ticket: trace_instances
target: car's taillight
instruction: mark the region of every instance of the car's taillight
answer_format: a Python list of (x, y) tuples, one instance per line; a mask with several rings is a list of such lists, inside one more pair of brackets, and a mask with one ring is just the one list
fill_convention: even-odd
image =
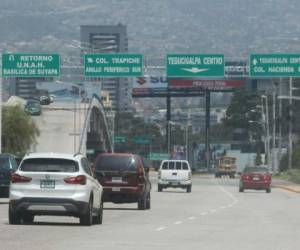
[(269, 175), (264, 175), (263, 178), (264, 181), (270, 181), (271, 180), (271, 176)]
[(188, 177), (189, 180), (191, 180), (192, 176), (191, 172), (189, 172)]
[(86, 176), (82, 175), (78, 175), (80, 176), (66, 178), (64, 179), (65, 183), (69, 184), (73, 184), (84, 185), (86, 184)]
[(13, 173), (11, 176), (11, 182), (14, 183), (27, 183), (31, 182), (32, 178), (23, 176)]

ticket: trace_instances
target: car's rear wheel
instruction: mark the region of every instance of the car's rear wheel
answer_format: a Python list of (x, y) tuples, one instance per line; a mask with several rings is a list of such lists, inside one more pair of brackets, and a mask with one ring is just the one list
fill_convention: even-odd
[(150, 191), (147, 197), (146, 204), (146, 209), (150, 209), (151, 207), (151, 198)]
[(22, 218), (20, 214), (16, 212), (12, 211), (11, 207), (10, 209), (9, 207), (9, 224), (16, 225), (21, 223), (21, 220)]
[(146, 208), (146, 201), (147, 199), (145, 195), (144, 195), (139, 199), (138, 204), (138, 210), (145, 210)]
[(235, 178), (235, 176), (236, 175), (232, 174), (231, 173), (230, 178)]
[(163, 189), (161, 185), (158, 185), (158, 192), (162, 192)]
[(87, 226), (91, 226), (93, 222), (93, 216), (92, 212), (93, 208), (93, 203), (91, 198), (90, 201), (89, 201), (86, 213), (80, 217), (80, 224), (83, 225)]
[(189, 186), (188, 185), (186, 189), (187, 193), (191, 193), (192, 186), (190, 185)]
[(266, 193), (270, 193), (271, 192), (271, 188), (267, 188), (266, 191)]
[(239, 192), (244, 192), (244, 188), (240, 187), (239, 188)]
[(28, 224), (32, 224), (34, 221), (34, 215), (28, 214), (24, 214), (22, 220), (23, 218), (23, 223)]
[(100, 206), (97, 216), (96, 215), (93, 219), (93, 223), (96, 224), (102, 224), (103, 218), (103, 203), (102, 200)]

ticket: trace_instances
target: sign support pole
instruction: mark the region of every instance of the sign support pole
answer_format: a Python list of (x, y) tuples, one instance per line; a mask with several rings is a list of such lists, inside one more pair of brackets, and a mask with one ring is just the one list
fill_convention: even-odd
[(166, 137), (167, 151), (169, 155), (170, 153), (170, 128), (169, 124), (171, 119), (171, 97), (168, 92), (166, 100), (167, 109), (166, 118), (167, 121), (166, 124)]
[(205, 126), (206, 135), (205, 138), (205, 143), (206, 161), (206, 166), (209, 171), (210, 167), (210, 91), (208, 90), (206, 90), (206, 109)]

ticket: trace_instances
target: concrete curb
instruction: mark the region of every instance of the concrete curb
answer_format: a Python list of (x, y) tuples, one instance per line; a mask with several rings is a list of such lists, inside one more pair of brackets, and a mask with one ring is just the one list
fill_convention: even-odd
[(277, 188), (283, 189), (291, 192), (300, 193), (300, 189), (295, 189), (295, 188), (283, 185), (279, 185), (273, 184), (270, 186)]

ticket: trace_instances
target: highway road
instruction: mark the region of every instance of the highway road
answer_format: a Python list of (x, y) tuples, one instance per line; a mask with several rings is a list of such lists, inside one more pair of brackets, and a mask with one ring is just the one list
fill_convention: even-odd
[(78, 219), (62, 217), (38, 217), (33, 225), (8, 225), (7, 211), (8, 206), (4, 199), (0, 204), (0, 250), (68, 250), (87, 249), (91, 250), (106, 249), (118, 250), (167, 249), (182, 249), (233, 250), (237, 249), (250, 250), (292, 250), (299, 249), (300, 243), (300, 229), (299, 225), (300, 219), (300, 195), (279, 189), (273, 189), (270, 194), (260, 191), (247, 191), (243, 193), (238, 193), (238, 180), (225, 178), (221, 179), (215, 179), (209, 176), (203, 177), (193, 177), (193, 190), (190, 194), (178, 189), (170, 189), (161, 193), (157, 193), (156, 178), (152, 173), (153, 188), (151, 193), (152, 199), (151, 210), (138, 211), (135, 204), (123, 205), (116, 205), (109, 203), (105, 203), (104, 220), (102, 225), (88, 227), (78, 226)]
[[(68, 102), (59, 102), (55, 101), (55, 102), (49, 105), (42, 105), (42, 112), (41, 116), (32, 116), (37, 125), (40, 131), (40, 135), (37, 139), (37, 145), (31, 150), (34, 152), (49, 152), (72, 153), (77, 152), (79, 144), (79, 135), (83, 126), (84, 122), (84, 112), (85, 104), (80, 104), (81, 112), (78, 111), (79, 105), (77, 101), (77, 111), (75, 115), (75, 120), (76, 122), (74, 127), (74, 104), (72, 101)], [(76, 142), (73, 142), (75, 138)]]

